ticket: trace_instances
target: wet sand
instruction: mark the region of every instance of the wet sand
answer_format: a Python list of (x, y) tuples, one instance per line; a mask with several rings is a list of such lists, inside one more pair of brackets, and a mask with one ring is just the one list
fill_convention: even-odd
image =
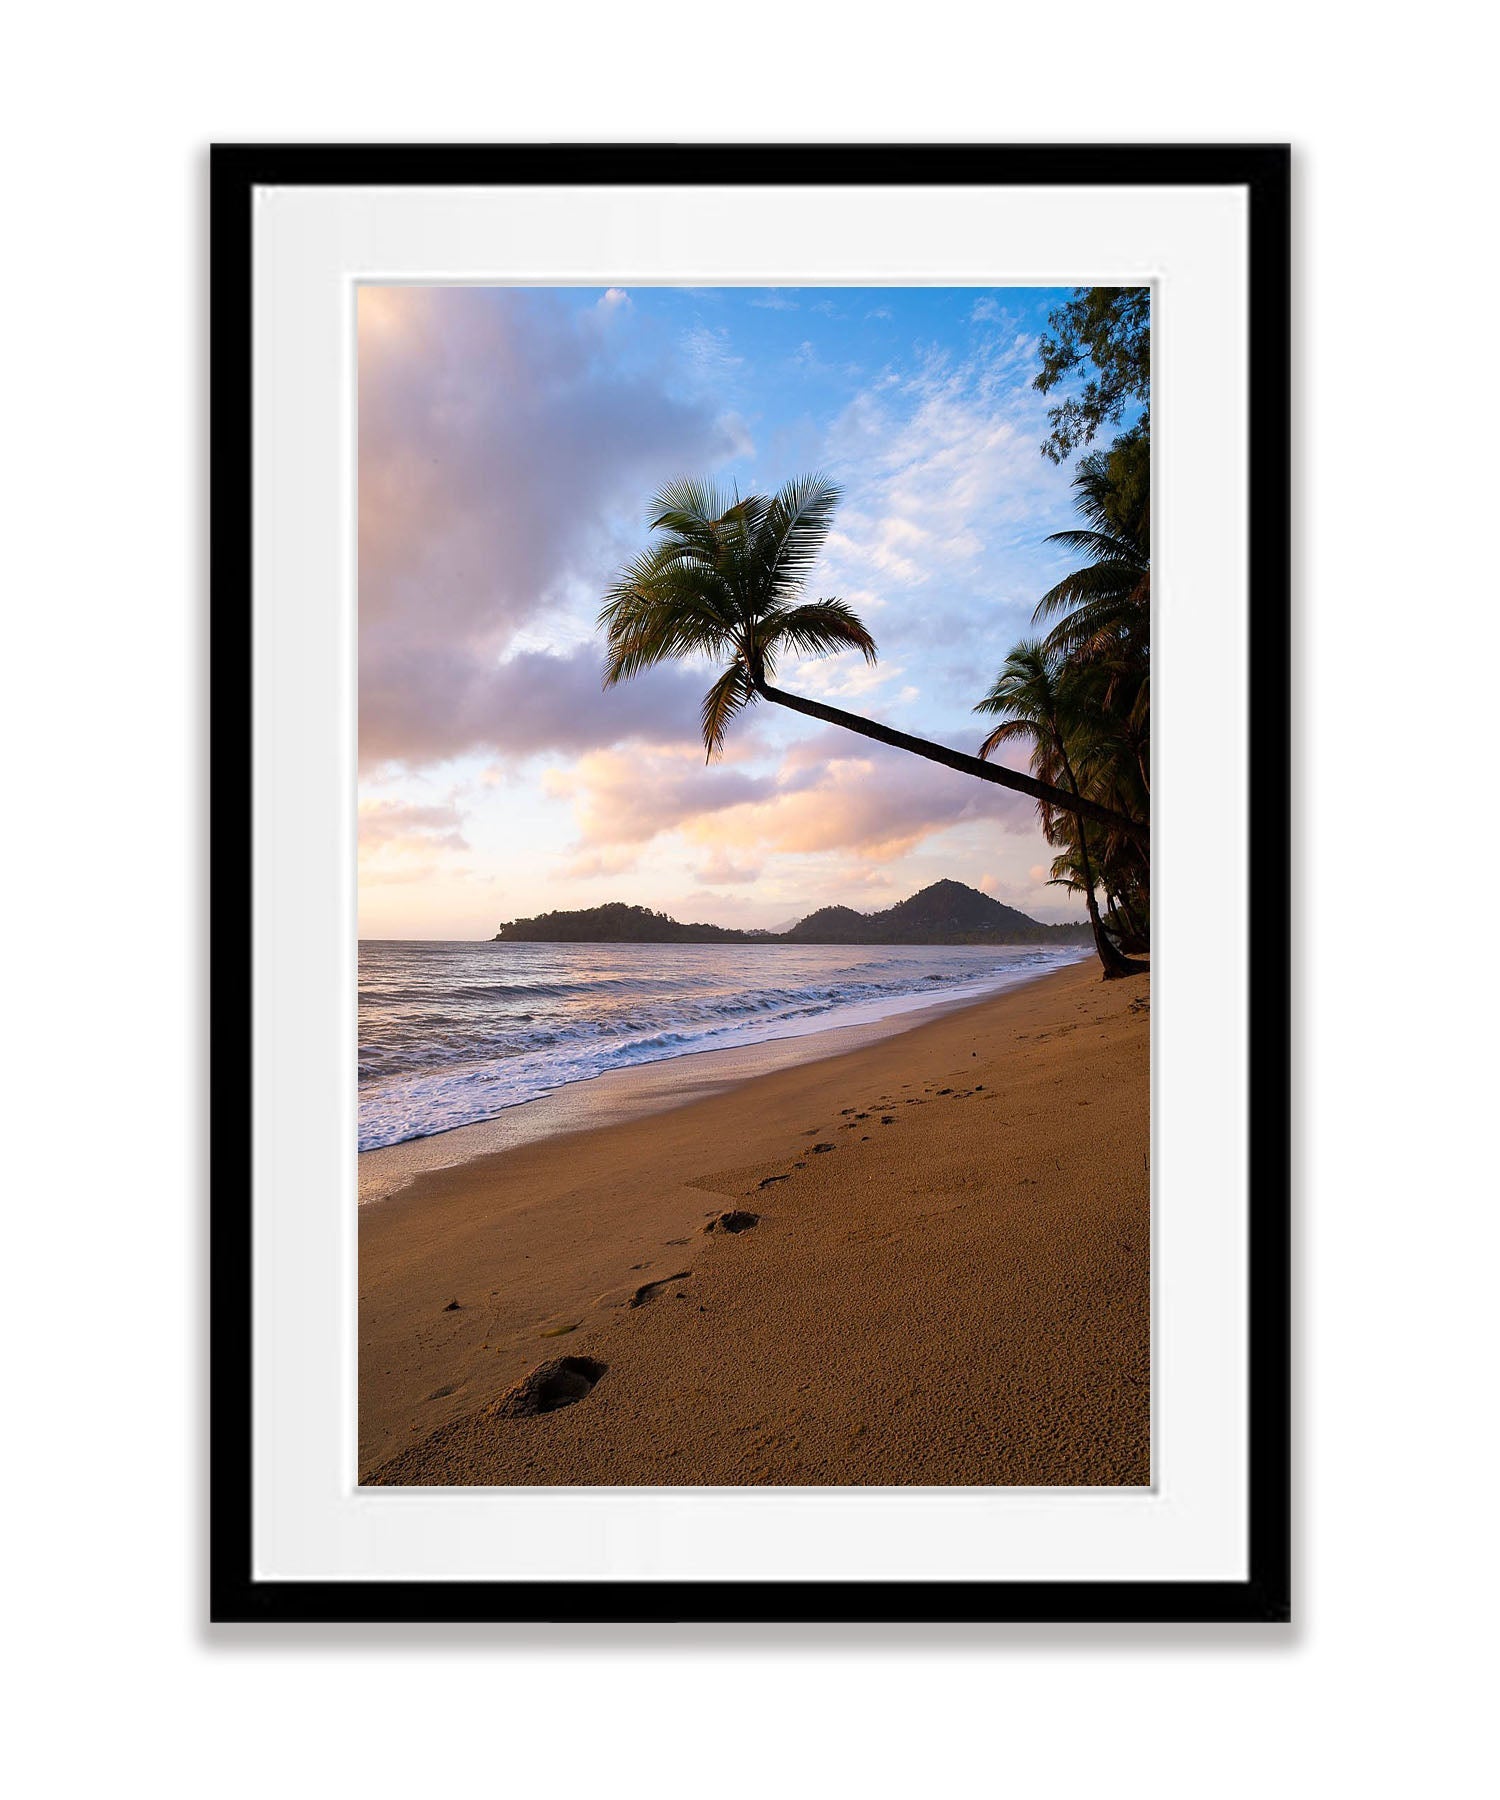
[(492, 1119), (361, 1153), (358, 1158), (359, 1204), (382, 1202), (423, 1173), (541, 1140), (632, 1120), (723, 1092), (752, 1077), (819, 1060), (870, 1044), (972, 1004), (974, 996), (942, 999), (875, 1019), (728, 1048), (703, 1050), (608, 1072), (587, 1081), (574, 1082), (524, 1104), (508, 1107)]
[[(1089, 962), (837, 1054), (724, 1084), (701, 1069), (682, 1073), (705, 1090), (687, 1103), (427, 1170), (360, 1216), (360, 1476), (366, 1482), (436, 1485), (1135, 1484), (1149, 1483), (1149, 977), (1104, 984)], [(708, 1229), (731, 1212), (743, 1214), (737, 1230)]]

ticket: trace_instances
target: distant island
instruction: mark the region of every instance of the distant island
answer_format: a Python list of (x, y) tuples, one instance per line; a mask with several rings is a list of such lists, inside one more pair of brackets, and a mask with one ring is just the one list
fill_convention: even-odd
[(866, 914), (845, 906), (822, 907), (783, 932), (727, 928), (705, 923), (683, 923), (648, 908), (615, 902), (587, 909), (551, 912), (502, 924), (492, 942), (683, 943), (756, 943), (820, 945), (935, 944), (1086, 944), (1092, 941), (1089, 923), (1043, 924), (963, 883), (943, 879), (885, 910)]

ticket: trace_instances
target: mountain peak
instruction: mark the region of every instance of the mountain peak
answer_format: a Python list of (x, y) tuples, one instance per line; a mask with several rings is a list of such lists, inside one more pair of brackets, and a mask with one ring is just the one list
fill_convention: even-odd
[(867, 914), (844, 905), (822, 906), (782, 932), (745, 931), (699, 923), (684, 925), (664, 914), (616, 902), (580, 911), (560, 911), (508, 922), (495, 934), (498, 941), (561, 942), (774, 942), (813, 944), (1073, 943), (1089, 941), (1087, 924), (1045, 925), (963, 883), (944, 878), (882, 911)]

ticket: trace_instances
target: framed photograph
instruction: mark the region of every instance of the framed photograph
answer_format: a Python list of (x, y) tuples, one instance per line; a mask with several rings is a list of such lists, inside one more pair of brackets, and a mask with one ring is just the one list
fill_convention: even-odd
[(212, 162), (213, 1000), (211, 1603), (215, 1621), (1284, 1621), (1290, 1618), (1288, 1281), (1288, 151), (1251, 147), (216, 147)]

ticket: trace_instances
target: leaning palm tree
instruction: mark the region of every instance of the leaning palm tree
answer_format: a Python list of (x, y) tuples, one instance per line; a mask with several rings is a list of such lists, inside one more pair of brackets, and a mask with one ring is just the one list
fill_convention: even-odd
[(652, 502), (650, 525), (660, 536), (620, 573), (606, 596), (597, 622), (607, 633), (606, 688), (669, 659), (699, 655), (724, 665), (702, 704), (702, 733), (709, 760), (721, 751), (731, 719), (759, 698), (1027, 795), (1045, 805), (1064, 808), (1138, 837), (1146, 827), (1111, 808), (1006, 768), (770, 685), (781, 654), (819, 655), (852, 648), (874, 663), (877, 649), (868, 629), (843, 599), (804, 599), (804, 585), (829, 532), (841, 491), (820, 475), (808, 475), (788, 483), (774, 496), (727, 497), (705, 481), (682, 480), (663, 489)]
[[(1069, 702), (1058, 652), (1035, 640), (1021, 642), (1009, 654), (990, 691), (973, 710), (1003, 718), (982, 743), (980, 757), (988, 758), (1004, 745), (1028, 741), (1032, 747), (1032, 766), (1037, 772), (1063, 782), (1067, 791), (1060, 810), (1072, 816), (1077, 852), (1077, 863), (1095, 944), (1107, 979), (1143, 971), (1146, 965), (1133, 962), (1121, 953), (1103, 927), (1096, 896), (1097, 872), (1091, 855), (1079, 781), (1067, 741)], [(1041, 804), (1044, 829), (1053, 842), (1057, 834), (1052, 802)]]

